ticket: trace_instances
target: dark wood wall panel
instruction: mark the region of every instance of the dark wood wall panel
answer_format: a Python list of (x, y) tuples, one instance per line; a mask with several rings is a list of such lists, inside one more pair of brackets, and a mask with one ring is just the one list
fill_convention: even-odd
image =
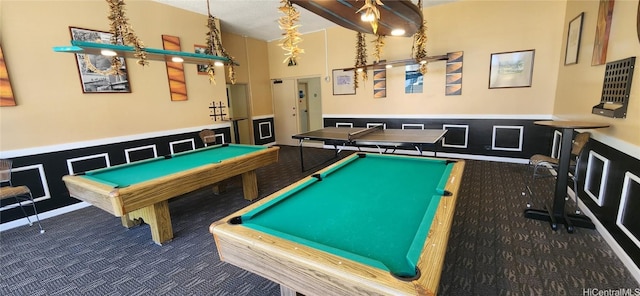
[(255, 119), (251, 122), (253, 122), (254, 137), (254, 143), (257, 145), (264, 145), (270, 143), (275, 143), (275, 141), (274, 118), (265, 118), (263, 119)]
[[(334, 126), (338, 123), (352, 123), (354, 127), (366, 127), (367, 123), (385, 123), (387, 128), (400, 129), (403, 123), (413, 123), (424, 124), (425, 129), (441, 129), (444, 124), (457, 125), (468, 125), (469, 132), (467, 144), (467, 148), (449, 147), (438, 147), (438, 156), (442, 152), (471, 155), (507, 157), (527, 159), (534, 154), (541, 154), (550, 155), (552, 150), (554, 129), (535, 125), (533, 119), (522, 120), (518, 119), (405, 119), (371, 118), (324, 118), (324, 127)], [(640, 248), (621, 229), (616, 223), (620, 205), (625, 173), (630, 172), (640, 177), (640, 160), (624, 153), (592, 138), (583, 151), (579, 173), (578, 196), (638, 266), (640, 266)], [(585, 182), (587, 162), (589, 151), (593, 151), (604, 157), (610, 161), (603, 198), (604, 202), (603, 207), (596, 204), (583, 190)], [(522, 151), (510, 151), (492, 150), (493, 131), (495, 126), (506, 127), (523, 126)], [(515, 140), (519, 135), (519, 131), (512, 129), (504, 129), (498, 128), (497, 137), (497, 146), (513, 147), (519, 145)], [(636, 194), (632, 196), (631, 202), (627, 202), (625, 211), (632, 213), (635, 217), (640, 213), (640, 189), (634, 187)], [(464, 137), (464, 128), (451, 128), (452, 140), (446, 140), (448, 144), (462, 144)], [(595, 173), (594, 178), (594, 190), (599, 190), (601, 173)], [(640, 226), (636, 217), (630, 230), (640, 232)], [(602, 166), (592, 168), (598, 172), (602, 171)]]
[[(384, 123), (388, 129), (401, 129), (403, 124), (423, 124), (425, 129), (442, 129), (444, 124), (457, 125), (469, 125), (467, 148), (449, 147), (438, 147), (438, 152), (442, 152), (518, 158), (528, 158), (532, 155), (538, 153), (551, 154), (551, 148), (549, 144), (552, 139), (552, 132), (549, 128), (533, 124), (534, 120), (506, 119), (416, 119), (362, 118), (324, 118), (324, 127), (334, 126), (338, 123), (352, 123), (354, 127), (366, 127), (368, 123)], [(523, 127), (523, 136), (522, 151), (492, 150), (494, 126)], [(520, 132), (509, 129), (500, 129), (500, 140), (504, 145), (517, 146)], [(464, 129), (452, 133), (456, 144), (464, 138)]]
[[(170, 155), (170, 143), (188, 139), (193, 139), (196, 149), (204, 146), (198, 135), (199, 130), (191, 132), (117, 143), (32, 155), (13, 158), (13, 167), (17, 169), (34, 165), (41, 165), (46, 173), (44, 177), (48, 188), (49, 198), (35, 202), (39, 212), (44, 212), (74, 204), (80, 201), (70, 196), (61, 178), (69, 172), (66, 160), (107, 153), (111, 166), (127, 163), (124, 150), (143, 146), (156, 145), (158, 156)], [(33, 190), (34, 198), (43, 197), (46, 191), (39, 175), (33, 170), (15, 173), (13, 180), (13, 185), (27, 185)], [(73, 171), (78, 172), (105, 167), (105, 157), (98, 157), (74, 162)], [(0, 224), (23, 218), (22, 210), (17, 207), (5, 210), (0, 213)], [(230, 128), (215, 129), (216, 134), (224, 134), (226, 140), (231, 139)], [(179, 144), (181, 150), (191, 148), (191, 143), (185, 145)], [(1, 206), (14, 202), (11, 200), (5, 200)]]

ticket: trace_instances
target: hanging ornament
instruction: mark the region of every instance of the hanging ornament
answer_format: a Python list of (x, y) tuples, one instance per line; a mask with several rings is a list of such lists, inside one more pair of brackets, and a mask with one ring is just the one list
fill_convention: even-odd
[(278, 21), (280, 29), (284, 30), (282, 41), (279, 45), (285, 52), (286, 59), (282, 62), (288, 64), (288, 66), (293, 66), (297, 65), (297, 60), (299, 55), (305, 51), (297, 46), (302, 41), (301, 34), (297, 31), (300, 26), (297, 22), (299, 21), (300, 14), (293, 6), (289, 0), (281, 0), (282, 6), (278, 9), (285, 15), (280, 17)]
[[(227, 53), (222, 44), (221, 38), (221, 34), (217, 27), (216, 22), (216, 18), (209, 13), (208, 19), (207, 26), (209, 30), (206, 35), (206, 43), (207, 47), (205, 50), (205, 54), (220, 56), (224, 57), (228, 59), (228, 77), (231, 83), (236, 84), (235, 70), (234, 66), (235, 62), (233, 57)], [(214, 65), (210, 60), (207, 66), (207, 72), (209, 76), (209, 81), (215, 83), (215, 74)], [(207, 0), (207, 5), (209, 10), (209, 4)]]
[(374, 63), (378, 63), (380, 62), (383, 51), (383, 49), (385, 45), (385, 36), (383, 35), (377, 35), (377, 38), (373, 41), (375, 50), (373, 56), (375, 59)]
[[(134, 56), (138, 59), (137, 63), (142, 66), (148, 65), (148, 61), (146, 59), (146, 53), (144, 50), (144, 44), (136, 35), (131, 25), (128, 24), (129, 19), (125, 15), (124, 0), (106, 0), (109, 6), (110, 10), (108, 17), (110, 21), (111, 44), (129, 44), (134, 47), (135, 51)], [(115, 56), (112, 60), (114, 68), (119, 70), (121, 67), (120, 59)]]
[(381, 0), (375, 0), (375, 2), (372, 0), (364, 0), (365, 4), (358, 10), (355, 12), (358, 13), (364, 11), (362, 18), (362, 20), (370, 22), (374, 34), (377, 34), (378, 22), (380, 18), (380, 13), (377, 5), (383, 6), (384, 5)]
[(358, 73), (362, 77), (363, 81), (367, 81), (367, 71), (366, 67), (367, 63), (366, 42), (365, 34), (358, 31), (357, 36), (356, 53), (356, 57), (354, 71), (354, 87), (358, 89)]
[(420, 11), (423, 18), (423, 21), (418, 30), (414, 35), (413, 46), (412, 50), (414, 59), (420, 66), (419, 70), (422, 75), (425, 75), (427, 72), (427, 52), (426, 48), (427, 40), (426, 29), (427, 31), (426, 20), (423, 15), (422, 4), (422, 0), (418, 0), (418, 7)]

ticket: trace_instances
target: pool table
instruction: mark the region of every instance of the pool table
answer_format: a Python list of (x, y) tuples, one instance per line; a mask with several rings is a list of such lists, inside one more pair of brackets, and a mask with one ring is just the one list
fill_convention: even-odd
[(173, 233), (168, 205), (169, 199), (241, 174), (245, 199), (252, 200), (258, 196), (256, 169), (278, 161), (278, 147), (273, 147), (231, 144), (223, 144), (136, 162), (89, 171), (76, 175), (63, 176), (63, 180), (71, 196), (91, 204), (116, 216), (121, 218), (123, 225), (128, 228), (140, 224), (140, 218), (150, 226), (153, 241), (159, 245), (172, 239)]
[(280, 284), (282, 295), (295, 295), (295, 291), (307, 295), (436, 295), (465, 161), (410, 156), (357, 153), (352, 155), (265, 198), (210, 225), (210, 231), (213, 235), (221, 260), (255, 273)]

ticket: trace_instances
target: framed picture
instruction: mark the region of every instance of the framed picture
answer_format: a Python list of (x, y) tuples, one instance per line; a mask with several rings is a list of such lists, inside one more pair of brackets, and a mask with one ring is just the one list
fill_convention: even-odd
[(405, 94), (416, 93), (423, 93), (423, 76), (420, 70), (420, 65), (418, 64), (405, 65)]
[(565, 60), (564, 64), (566, 65), (577, 64), (578, 62), (579, 49), (581, 40), (581, 36), (582, 26), (584, 13), (585, 12), (581, 13), (569, 23), (567, 37)]
[(333, 95), (353, 95), (356, 93), (354, 81), (355, 78), (353, 70), (348, 70), (346, 71), (341, 69), (337, 69), (332, 71), (333, 79)]
[[(131, 92), (126, 65), (126, 60), (122, 57), (118, 57), (121, 62), (120, 75), (107, 74), (112, 67), (112, 57), (100, 55), (86, 54), (76, 54), (76, 60), (80, 77), (83, 93), (129, 93)], [(72, 40), (76, 40), (94, 42), (111, 43), (111, 33), (80, 28), (74, 27), (70, 27), (70, 31)]]
[[(208, 75), (207, 70), (207, 64), (197, 64), (197, 73), (200, 75)], [(206, 48), (208, 48), (204, 45), (194, 45), (194, 52), (198, 54), (206, 54)]]
[(532, 82), (533, 65), (534, 61), (535, 50), (531, 50), (496, 53), (491, 54), (490, 69), (489, 88), (505, 88), (530, 87)]

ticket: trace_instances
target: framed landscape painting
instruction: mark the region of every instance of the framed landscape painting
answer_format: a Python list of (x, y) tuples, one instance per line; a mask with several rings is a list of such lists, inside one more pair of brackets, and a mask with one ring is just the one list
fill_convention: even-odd
[(489, 88), (505, 88), (530, 87), (532, 82), (533, 67), (535, 50), (523, 50), (525, 51), (504, 52), (491, 54)]

